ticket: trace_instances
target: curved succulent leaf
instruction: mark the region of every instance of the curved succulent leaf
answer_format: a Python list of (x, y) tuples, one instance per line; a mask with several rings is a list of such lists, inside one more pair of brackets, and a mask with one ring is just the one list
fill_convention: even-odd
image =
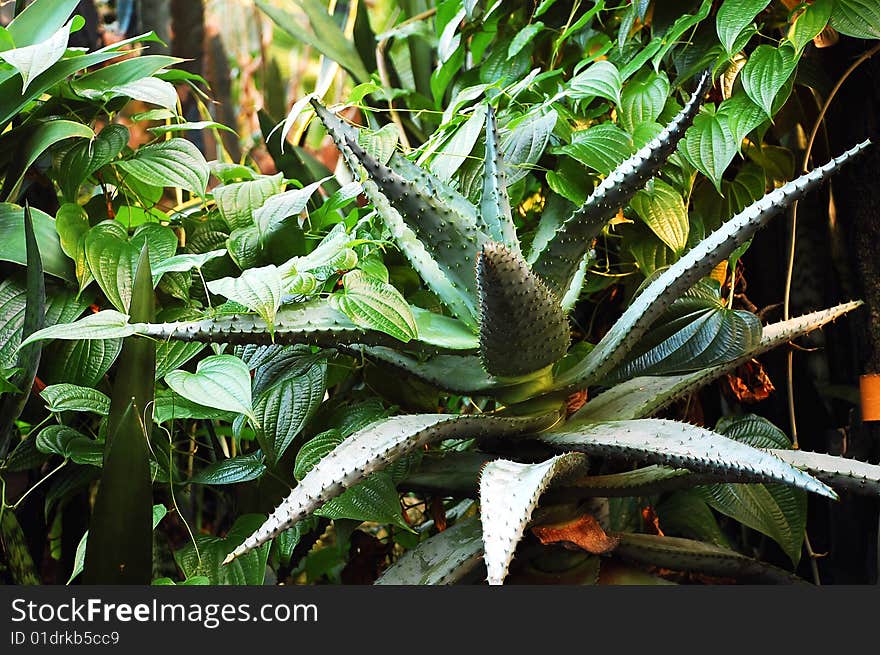
[(545, 368), (562, 358), (567, 351), (570, 339), (567, 318), (557, 298), (529, 268), (522, 256), (509, 250), (501, 243), (487, 242), (477, 258), (477, 278), (480, 308), (480, 354), (486, 370), (495, 376), (512, 377), (527, 375)]
[(826, 324), (862, 305), (862, 301), (854, 301), (763, 327), (761, 342), (756, 347), (735, 360), (691, 373), (673, 375), (636, 377), (616, 385), (592, 399), (574, 415), (574, 419), (594, 422), (643, 418), (652, 415), (672, 402), (693, 392), (763, 353)]
[(411, 162), (395, 154), (386, 166), (364, 151), (357, 142), (357, 131), (330, 112), (314, 99), (314, 109), (353, 171), (367, 171), (364, 190), (392, 233), (395, 242), (424, 280), (453, 313), (472, 327), (476, 327), (475, 280), (473, 267), (479, 247), (489, 237), (478, 228), (476, 208), (446, 185)]
[(715, 576), (740, 578), (766, 582), (795, 584), (804, 582), (801, 578), (789, 572), (746, 556), (734, 551), (702, 542), (687, 539), (630, 533), (614, 533), (620, 540), (614, 554), (622, 558), (637, 563), (680, 571), (704, 573)]
[(480, 512), (483, 529), (484, 557), (488, 573), (489, 585), (501, 585), (506, 576), (517, 545), (541, 496), (556, 476), (569, 474), (584, 465), (585, 458), (578, 453), (569, 453), (556, 456), (537, 464), (523, 464), (503, 459), (490, 462), (484, 467), (480, 479)]
[(750, 239), (769, 219), (796, 200), (802, 198), (843, 165), (865, 149), (871, 141), (865, 141), (825, 164), (769, 193), (721, 226), (659, 275), (643, 289), (609, 331), (583, 360), (566, 372), (565, 379), (583, 385), (598, 381), (622, 361), (642, 336), (671, 303), (711, 271), (714, 266), (728, 258), (734, 250)]
[(712, 481), (717, 479), (710, 475), (697, 475), (685, 469), (659, 465), (651, 465), (620, 473), (584, 476), (567, 482), (551, 492), (557, 497), (636, 497), (656, 495), (664, 492), (692, 486), (705, 481)]
[(457, 416), (439, 414), (405, 415), (393, 417), (371, 425), (349, 436), (309, 471), (260, 528), (250, 536), (226, 558), (227, 562), (261, 545), (306, 517), (327, 502), (362, 480), (371, 473), (382, 470), (395, 460), (421, 446), (440, 439), (460, 437), (477, 437), (488, 434), (503, 436), (543, 429), (557, 421), (559, 415), (552, 413), (533, 416), (511, 417), (493, 415)]
[[(402, 342), (382, 331), (368, 329), (355, 324), (343, 313), (323, 299), (281, 308), (274, 319), (274, 343), (289, 344), (303, 343), (327, 347), (353, 343), (373, 345), (403, 346)], [(195, 321), (158, 324), (133, 324), (132, 327), (137, 334), (163, 339), (228, 343), (264, 344), (273, 343), (269, 328), (263, 318), (246, 314), (231, 314)], [(435, 318), (428, 312), (413, 312), (420, 337), (412, 341), (411, 345), (428, 351), (449, 350), (474, 350), (477, 345), (475, 335), (468, 339), (464, 330), (445, 331), (442, 326), (455, 326)], [(421, 327), (423, 322), (427, 327), (423, 334)]]
[(711, 82), (711, 76), (707, 71), (700, 80), (691, 98), (682, 110), (658, 136), (624, 162), (599, 184), (584, 204), (559, 226), (555, 234), (539, 254), (533, 265), (533, 270), (561, 297), (566, 293), (584, 256), (604, 226), (662, 166), (673, 152), (697, 113), (701, 101)]
[(467, 218), (463, 217), (445, 202), (449, 192), (442, 188), (431, 188), (424, 191), (415, 183), (399, 174), (370, 155), (353, 139), (346, 137), (347, 146), (359, 161), (369, 177), (422, 242), (450, 280), (473, 297), (476, 291), (473, 268), (480, 246), (489, 238)]
[(470, 517), (459, 521), (451, 527), (429, 538), (404, 554), (376, 580), (375, 585), (446, 585), (455, 583), (472, 570), (479, 564), (483, 550), (481, 523), (476, 517)]
[(480, 216), (483, 230), (494, 240), (503, 244), (514, 253), (520, 253), (520, 245), (512, 215), (507, 187), (503, 156), (500, 150), (497, 126), (494, 110), (489, 104), (486, 117), (486, 147), (483, 184), (480, 208)]
[(640, 419), (604, 423), (570, 422), (556, 430), (540, 434), (539, 439), (557, 449), (626, 458), (683, 468), (699, 473), (717, 474), (730, 481), (779, 482), (832, 498), (838, 497), (828, 486), (768, 453), (702, 428), (680, 422), (660, 419)]
[(797, 468), (808, 472), (829, 485), (848, 491), (863, 494), (880, 495), (880, 466), (846, 458), (819, 453), (796, 450), (772, 449), (768, 451), (780, 459)]

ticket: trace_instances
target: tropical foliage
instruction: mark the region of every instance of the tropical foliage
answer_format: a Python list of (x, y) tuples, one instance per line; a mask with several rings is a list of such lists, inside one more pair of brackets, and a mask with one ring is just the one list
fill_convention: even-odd
[[(796, 449), (782, 429), (742, 407), (694, 422), (683, 405), (759, 356), (859, 308), (859, 300), (767, 324), (742, 299), (743, 259), (759, 229), (871, 146), (862, 142), (797, 176), (794, 161), (806, 122), (796, 88), (816, 85), (801, 65), (822, 33), (834, 30), (848, 38), (880, 39), (870, 5), (842, 0), (797, 5), (739, 0), (692, 2), (685, 13), (664, 3), (542, 2), (533, 7), (465, 1), (384, 3), (372, 13), (354, 1), (341, 22), (316, 0), (256, 4), (280, 29), (301, 37), (321, 56), (313, 91), (295, 101), (286, 118), (261, 116), (270, 170), (253, 157), (234, 162), (222, 148), (211, 162), (187, 136), (227, 129), (212, 119), (201, 77), (178, 69), (181, 59), (149, 53), (150, 33), (92, 52), (67, 48), (76, 2), (35, 1), (1, 32), (3, 174), (0, 360), (4, 375), (0, 432), (3, 542), (7, 577), (20, 584), (40, 579), (26, 542), (36, 512), (48, 558), (65, 566), (61, 583), (260, 584), (275, 581), (388, 583), (660, 581), (658, 570), (677, 580), (795, 582), (807, 527), (808, 494), (836, 499), (838, 490), (877, 494), (880, 466)], [(199, 99), (202, 121), (184, 117), (177, 96), (182, 86)], [(772, 539), (782, 557), (754, 558), (755, 534)]]

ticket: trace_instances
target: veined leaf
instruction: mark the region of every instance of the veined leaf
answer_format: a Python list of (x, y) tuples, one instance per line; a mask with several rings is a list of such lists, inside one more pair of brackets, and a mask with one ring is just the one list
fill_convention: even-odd
[(40, 452), (58, 455), (75, 463), (83, 465), (102, 466), (103, 460), (104, 443), (89, 438), (75, 430), (65, 425), (53, 425), (45, 428), (36, 436), (35, 446)]
[(559, 147), (558, 152), (566, 154), (588, 167), (604, 175), (608, 175), (633, 153), (634, 149), (632, 137), (612, 123), (604, 123), (572, 134), (572, 143)]
[(666, 74), (647, 71), (631, 79), (623, 88), (620, 99), (619, 114), (621, 124), (629, 133), (633, 133), (637, 126), (646, 123), (656, 121), (662, 112), (670, 93), (670, 85)]
[(93, 228), (86, 234), (84, 247), (86, 257), (91, 272), (101, 289), (115, 308), (121, 312), (127, 312), (130, 304), (135, 270), (138, 259), (138, 248), (107, 230)]
[(261, 207), (254, 211), (254, 219), (261, 235), (266, 235), (275, 227), (290, 216), (297, 216), (303, 211), (312, 195), (326, 180), (320, 180), (300, 189), (295, 189), (269, 197)]
[(208, 466), (200, 471), (190, 479), (190, 483), (215, 485), (234, 484), (253, 480), (262, 476), (266, 469), (262, 456), (259, 450), (251, 453), (218, 461)]
[[(714, 509), (774, 539), (782, 548), (796, 567), (800, 558), (807, 515), (807, 497), (804, 491), (779, 484), (739, 484), (721, 483), (698, 487), (694, 490)], [(760, 448), (789, 449), (791, 445), (786, 435), (764, 418), (753, 415), (739, 417), (724, 417), (716, 426), (715, 431), (732, 439)]]
[(777, 95), (796, 67), (797, 63), (797, 55), (792, 47), (784, 44), (778, 48), (764, 44), (758, 46), (751, 54), (748, 61), (740, 73), (744, 90), (753, 101), (764, 110), (765, 114), (769, 117), (773, 117), (773, 103)]
[(60, 383), (68, 383), (88, 387), (95, 387), (117, 359), (122, 346), (122, 340), (117, 338), (104, 340), (66, 340), (53, 345), (43, 365), (42, 378), (45, 382)]
[(348, 272), (343, 278), (344, 286), (344, 295), (335, 297), (338, 306), (354, 323), (362, 327), (382, 331), (404, 342), (418, 337), (418, 328), (409, 306), (399, 292), (391, 285), (369, 277), (360, 270)]
[(179, 138), (172, 139), (141, 147), (131, 158), (120, 161), (117, 165), (124, 171), (144, 183), (159, 187), (179, 187), (198, 196), (204, 196), (210, 171), (207, 163), (200, 151), (189, 141)]
[(843, 34), (857, 38), (880, 39), (880, 10), (872, 0), (836, 0), (831, 16), (830, 25)]
[(174, 558), (186, 577), (206, 576), (212, 585), (262, 585), (264, 581), (269, 549), (268, 545), (248, 553), (229, 566), (221, 566), (223, 556), (237, 545), (263, 521), (263, 515), (253, 514), (245, 514), (237, 518), (235, 523), (224, 538), (201, 534), (195, 536), (195, 544), (189, 543), (174, 552)]
[(270, 461), (275, 461), (283, 455), (296, 436), (300, 434), (316, 411), (324, 397), (325, 390), (326, 362), (320, 361), (301, 372), (292, 371), (278, 382), (266, 389), (257, 399), (253, 410), (261, 426), (257, 433), (257, 438)]
[(93, 412), (105, 416), (109, 413), (110, 399), (104, 394), (98, 390), (65, 383), (47, 386), (40, 393), (41, 397), (47, 402), (47, 409), (51, 412), (73, 411), (86, 412)]
[(221, 295), (254, 311), (264, 320), (270, 333), (273, 334), (275, 317), (283, 297), (282, 279), (277, 267), (273, 265), (263, 267), (245, 269), (238, 278), (224, 278), (208, 282), (208, 289), (213, 293)]
[(654, 179), (649, 182), (645, 189), (636, 193), (630, 202), (631, 206), (656, 236), (678, 254), (682, 253), (686, 247), (689, 228), (687, 209), (685, 202), (681, 195), (675, 188), (659, 179)]
[(576, 99), (599, 97), (607, 99), (620, 106), (622, 81), (619, 70), (614, 64), (606, 60), (600, 60), (591, 64), (582, 72), (571, 79), (569, 83), (569, 95)]
[(718, 10), (716, 17), (716, 32), (728, 56), (735, 54), (732, 49), (740, 34), (765, 7), (769, 4), (769, 0), (726, 0)]
[(480, 478), (480, 509), (486, 565), (489, 585), (501, 585), (506, 576), (517, 545), (543, 492), (557, 476), (569, 474), (583, 466), (586, 460), (578, 452), (555, 456), (544, 462), (536, 464), (523, 464), (501, 459), (490, 462), (483, 468)]
[(167, 81), (153, 77), (146, 77), (134, 81), (112, 87), (103, 94), (106, 97), (124, 97), (155, 105), (171, 110), (175, 110), (179, 100), (177, 92), (173, 84)]
[(194, 374), (181, 370), (172, 371), (165, 376), (165, 381), (172, 390), (188, 400), (204, 406), (245, 415), (257, 424), (252, 406), (250, 373), (246, 364), (240, 359), (231, 355), (212, 355), (200, 361)]
[(710, 179), (719, 191), (723, 174), (732, 161), (737, 152), (742, 136), (738, 140), (729, 126), (727, 115), (721, 112), (713, 114), (705, 112), (697, 116), (682, 142), (681, 149), (688, 161), (696, 168)]
[(74, 261), (77, 279), (79, 283), (79, 290), (83, 289), (94, 279), (88, 265), (85, 249), (85, 242), (90, 226), (86, 212), (77, 204), (70, 202), (61, 205), (56, 214), (55, 225), (62, 251)]
[(205, 345), (200, 343), (191, 343), (175, 341), (166, 341), (156, 344), (156, 379), (163, 379), (168, 372), (181, 367), (187, 362), (200, 353), (204, 349)]
[(708, 384), (724, 374), (765, 352), (812, 331), (860, 306), (862, 302), (852, 302), (764, 327), (761, 340), (758, 345), (738, 359), (692, 373), (672, 375), (637, 377), (613, 386), (592, 399), (574, 415), (573, 419), (595, 422), (643, 418), (652, 415), (672, 402)]
[(803, 48), (824, 30), (830, 19), (835, 5), (835, 0), (816, 0), (811, 4), (807, 5), (795, 18), (789, 30), (787, 39), (794, 45), (796, 51), (801, 52)]
[(227, 563), (273, 538), (278, 534), (308, 516), (322, 505), (374, 472), (383, 469), (395, 460), (427, 443), (441, 439), (464, 435), (475, 437), (490, 432), (494, 435), (514, 434), (552, 424), (558, 418), (555, 414), (530, 417), (503, 417), (487, 415), (471, 416), (429, 415), (397, 416), (367, 427), (349, 436), (309, 471), (264, 524), (226, 557)]
[(744, 92), (738, 92), (718, 105), (716, 116), (725, 116), (734, 140), (738, 148), (742, 145), (743, 139), (751, 132), (767, 120), (762, 108), (758, 105)]
[(0, 52), (0, 59), (13, 66), (22, 75), (22, 94), (26, 90), (32, 80), (47, 70), (63, 56), (67, 47), (71, 26), (67, 24), (56, 30), (49, 38), (41, 42)]
[(23, 341), (21, 347), (39, 340), (54, 339), (111, 339), (129, 336), (135, 333), (134, 328), (128, 322), (129, 316), (114, 310), (105, 310), (89, 315), (77, 321), (53, 325), (36, 332)]
[(250, 226), (254, 224), (254, 213), (271, 197), (282, 192), (283, 186), (283, 172), (272, 176), (261, 176), (255, 179), (215, 187), (211, 192), (223, 218), (231, 230)]
[(209, 261), (222, 257), (227, 254), (226, 249), (219, 249), (199, 254), (181, 254), (166, 258), (156, 264), (153, 268), (153, 276), (159, 276), (168, 272), (185, 272), (195, 268), (201, 268)]
[(638, 375), (655, 375), (705, 369), (737, 359), (750, 352), (759, 345), (762, 335), (760, 320), (754, 315), (744, 310), (732, 310), (724, 307), (719, 298), (686, 297), (674, 302), (663, 321), (643, 336), (636, 348), (623, 363), (605, 378), (605, 383), (609, 384)]

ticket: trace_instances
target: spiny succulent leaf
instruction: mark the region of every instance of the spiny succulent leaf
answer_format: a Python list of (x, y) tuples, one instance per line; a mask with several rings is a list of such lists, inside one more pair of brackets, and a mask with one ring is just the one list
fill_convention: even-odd
[(357, 173), (365, 169), (368, 175), (363, 184), (365, 192), (391, 232), (395, 242), (427, 284), (457, 317), (475, 329), (477, 322), (473, 266), (479, 246), (487, 237), (477, 226), (476, 208), (446, 185), (396, 153), (389, 162), (392, 168), (385, 166), (365, 152), (357, 143), (357, 130), (340, 119), (315, 100), (311, 103), (351, 169)]
[(454, 525), (422, 542), (417, 546), (404, 554), (376, 580), (375, 585), (446, 585), (455, 583), (479, 564), (483, 549), (481, 526), (480, 522), (475, 516), (457, 521)]
[(633, 533), (614, 533), (620, 540), (615, 551), (615, 555), (638, 564), (647, 564), (651, 566), (681, 571), (702, 573), (715, 576), (740, 578), (766, 582), (795, 584), (804, 583), (802, 579), (792, 573), (746, 556), (734, 551), (702, 542), (679, 538)]
[(768, 451), (780, 459), (797, 468), (807, 472), (826, 483), (834, 487), (853, 492), (863, 494), (880, 495), (880, 466), (846, 458), (819, 453), (797, 450), (772, 449)]
[(494, 240), (503, 244), (514, 253), (520, 253), (520, 246), (511, 211), (507, 188), (503, 157), (500, 150), (499, 139), (494, 109), (489, 104), (486, 117), (486, 145), (483, 186), (480, 207), (480, 215), (484, 231)]
[(689, 470), (659, 465), (651, 465), (620, 473), (584, 476), (567, 482), (555, 491), (566, 496), (583, 497), (635, 497), (650, 496), (685, 487), (691, 487), (706, 479), (714, 479), (709, 476), (705, 478), (692, 474)]
[(763, 327), (761, 342), (742, 356), (732, 361), (691, 373), (672, 375), (636, 377), (616, 385), (587, 402), (572, 418), (593, 422), (634, 419), (648, 417), (675, 401), (710, 383), (725, 374), (765, 352), (816, 329), (861, 306), (862, 301), (854, 301)]
[(490, 462), (484, 467), (480, 479), (480, 513), (483, 530), (484, 556), (488, 573), (489, 585), (501, 585), (506, 576), (517, 546), (541, 496), (556, 476), (569, 474), (584, 464), (585, 458), (578, 453), (569, 453), (555, 456), (544, 462), (536, 464), (524, 464), (501, 459)]
[(695, 472), (722, 475), (730, 481), (780, 482), (835, 499), (835, 492), (821, 482), (768, 453), (702, 428), (680, 422), (661, 419), (640, 419), (592, 424), (580, 421), (570, 422), (554, 431), (541, 434), (540, 440), (558, 449), (625, 458), (688, 469)]
[(477, 259), (477, 277), (480, 308), (480, 352), (483, 363), (490, 374), (503, 377), (523, 376), (541, 370), (561, 359), (567, 351), (570, 338), (567, 318), (557, 298), (529, 268), (522, 256), (509, 250), (500, 243), (488, 242), (483, 247)]
[[(299, 343), (328, 347), (354, 343), (372, 345), (402, 346), (401, 342), (389, 334), (359, 326), (325, 300), (317, 300), (281, 308), (276, 314), (274, 324), (274, 343), (289, 345)], [(138, 334), (163, 339), (241, 344), (270, 344), (272, 340), (268, 327), (261, 317), (245, 314), (231, 314), (195, 321), (158, 324), (135, 324), (130, 327)], [(477, 346), (476, 335), (470, 340), (464, 338), (461, 330), (447, 333), (436, 327), (436, 320), (426, 312), (413, 312), (420, 337), (408, 345), (429, 351), (456, 350), (474, 351)], [(428, 327), (422, 335), (422, 320)]]
[(805, 196), (840, 167), (865, 149), (871, 142), (865, 141), (825, 164), (769, 193), (726, 222), (659, 275), (641, 291), (610, 330), (581, 362), (568, 370), (566, 377), (589, 383), (600, 380), (624, 359), (636, 343), (671, 303), (712, 270), (718, 263), (727, 259), (735, 249), (744, 244), (771, 218), (793, 202)]
[(347, 145), (360, 162), (369, 177), (422, 242), (450, 280), (474, 297), (476, 291), (473, 267), (479, 248), (489, 237), (467, 218), (463, 217), (445, 202), (446, 194), (443, 188), (430, 188), (423, 191), (413, 182), (400, 175), (368, 154), (352, 139), (346, 138)]
[(382, 470), (394, 461), (425, 444), (442, 439), (460, 437), (476, 437), (489, 434), (501, 436), (549, 427), (558, 417), (554, 414), (528, 417), (507, 417), (487, 415), (469, 416), (455, 416), (440, 414), (396, 416), (371, 425), (350, 435), (304, 475), (301, 481), (261, 526), (227, 557), (227, 562), (261, 545), (308, 516), (324, 504), (376, 471)]
[(561, 297), (568, 289), (583, 258), (604, 226), (621, 207), (625, 206), (646, 181), (655, 175), (673, 152), (697, 113), (703, 96), (711, 82), (711, 76), (706, 72), (703, 76), (688, 103), (660, 134), (619, 166), (599, 184), (584, 204), (559, 226), (555, 234), (534, 262), (533, 269)]

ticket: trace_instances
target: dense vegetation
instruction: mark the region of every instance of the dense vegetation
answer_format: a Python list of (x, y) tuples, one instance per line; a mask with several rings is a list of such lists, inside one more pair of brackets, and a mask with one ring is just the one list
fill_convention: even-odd
[[(73, 15), (77, 0), (35, 0), (0, 32), (2, 155), (0, 326), (0, 479), (2, 483), (2, 573), (9, 582), (177, 584), (543, 582), (819, 582), (816, 556), (807, 540), (809, 496), (836, 499), (880, 492), (880, 466), (800, 449), (794, 422), (778, 427), (749, 406), (774, 391), (758, 357), (859, 308), (858, 299), (796, 316), (791, 311), (792, 259), (777, 295), (784, 306), (773, 321), (746, 296), (746, 268), (760, 228), (789, 207), (793, 234), (798, 202), (872, 145), (854, 142), (823, 160), (811, 151), (835, 87), (817, 72), (816, 54), (835, 39), (880, 39), (880, 7), (865, 1), (540, 2), (530, 6), (474, 1), (350, 3), (331, 12), (317, 0), (255, 3), (284, 38), (306, 42), (316, 60), (310, 88), (274, 119), (278, 72), (264, 72), (258, 139), (243, 134), (231, 150), (205, 80), (178, 57), (150, 52), (158, 37), (149, 32), (91, 50), (69, 47), (84, 20)], [(814, 110), (803, 102), (811, 93), (825, 104)]]

